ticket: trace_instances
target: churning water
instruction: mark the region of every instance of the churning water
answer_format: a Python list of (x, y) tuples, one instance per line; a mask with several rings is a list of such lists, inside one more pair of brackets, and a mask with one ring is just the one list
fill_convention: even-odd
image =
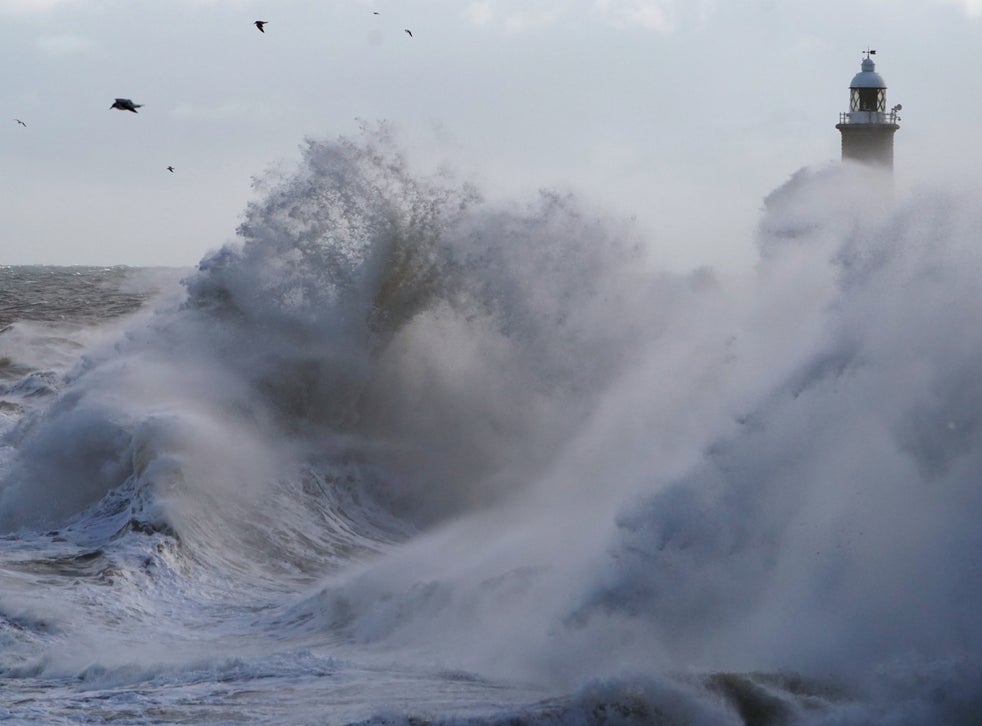
[(890, 198), (875, 175), (849, 168), (801, 172), (768, 198), (759, 233), (760, 264), (750, 279), (659, 273), (640, 234), (567, 195), (550, 192), (511, 206), (483, 201), (479, 190), (448, 177), (415, 175), (383, 133), (306, 146), (297, 171), (264, 178), (234, 241), (187, 271), (61, 268), (0, 268), (0, 716), (24, 722), (338, 723), (971, 724), (982, 718), (982, 332), (976, 322), (982, 309), (982, 212), (973, 193), (932, 188)]

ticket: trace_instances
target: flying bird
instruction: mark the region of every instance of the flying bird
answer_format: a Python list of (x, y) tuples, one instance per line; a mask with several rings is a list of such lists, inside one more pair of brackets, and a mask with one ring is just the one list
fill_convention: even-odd
[(16, 122), (22, 126), (27, 127), (27, 124), (21, 120), (19, 119), (14, 119)]
[(142, 107), (144, 104), (135, 104), (131, 99), (116, 98), (110, 109), (126, 110), (137, 113), (137, 108)]
[(410, 29), (405, 29), (404, 32), (408, 34), (411, 37), (413, 37), (413, 35)]
[(174, 171), (174, 167), (172, 166), (167, 166), (166, 168), (169, 172), (173, 173)]
[(263, 26), (269, 21), (264, 21), (258, 20), (254, 22), (254, 24), (260, 32), (265, 32)]

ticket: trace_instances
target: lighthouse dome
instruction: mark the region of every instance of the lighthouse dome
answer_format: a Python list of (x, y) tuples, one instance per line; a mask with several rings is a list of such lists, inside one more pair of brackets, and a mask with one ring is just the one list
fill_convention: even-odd
[(882, 77), (875, 71), (875, 63), (871, 58), (867, 57), (862, 61), (862, 71), (854, 76), (849, 87), (854, 89), (857, 88), (887, 88), (886, 84)]

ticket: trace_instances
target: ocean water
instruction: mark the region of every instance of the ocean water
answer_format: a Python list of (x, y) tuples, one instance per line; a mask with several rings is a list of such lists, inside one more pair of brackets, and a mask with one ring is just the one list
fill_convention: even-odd
[(982, 722), (982, 290), (982, 213), (976, 190), (931, 187), (896, 193), (876, 173), (845, 167), (800, 171), (766, 200), (757, 240), (761, 260), (753, 274), (731, 278), (704, 268), (685, 275), (662, 272), (641, 232), (571, 195), (550, 191), (508, 204), (487, 201), (473, 184), (412, 170), (384, 133), (307, 144), (297, 169), (262, 177), (235, 239), (186, 270), (0, 267), (0, 719), (23, 723), (572, 724), (976, 724)]

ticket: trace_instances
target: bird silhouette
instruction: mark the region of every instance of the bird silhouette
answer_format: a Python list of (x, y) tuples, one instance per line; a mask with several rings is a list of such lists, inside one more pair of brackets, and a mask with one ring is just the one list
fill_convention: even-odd
[(263, 26), (269, 21), (264, 21), (258, 20), (254, 22), (254, 24), (260, 32), (265, 32)]
[(404, 32), (408, 34), (411, 37), (413, 37), (413, 34), (410, 29), (405, 29)]
[(27, 124), (21, 120), (19, 119), (14, 119), (16, 122), (22, 126), (27, 127)]
[(174, 171), (174, 167), (172, 166), (167, 166), (166, 168), (169, 172), (173, 173)]
[(116, 98), (110, 109), (127, 110), (137, 114), (137, 108), (142, 107), (144, 104), (135, 104), (131, 99)]

